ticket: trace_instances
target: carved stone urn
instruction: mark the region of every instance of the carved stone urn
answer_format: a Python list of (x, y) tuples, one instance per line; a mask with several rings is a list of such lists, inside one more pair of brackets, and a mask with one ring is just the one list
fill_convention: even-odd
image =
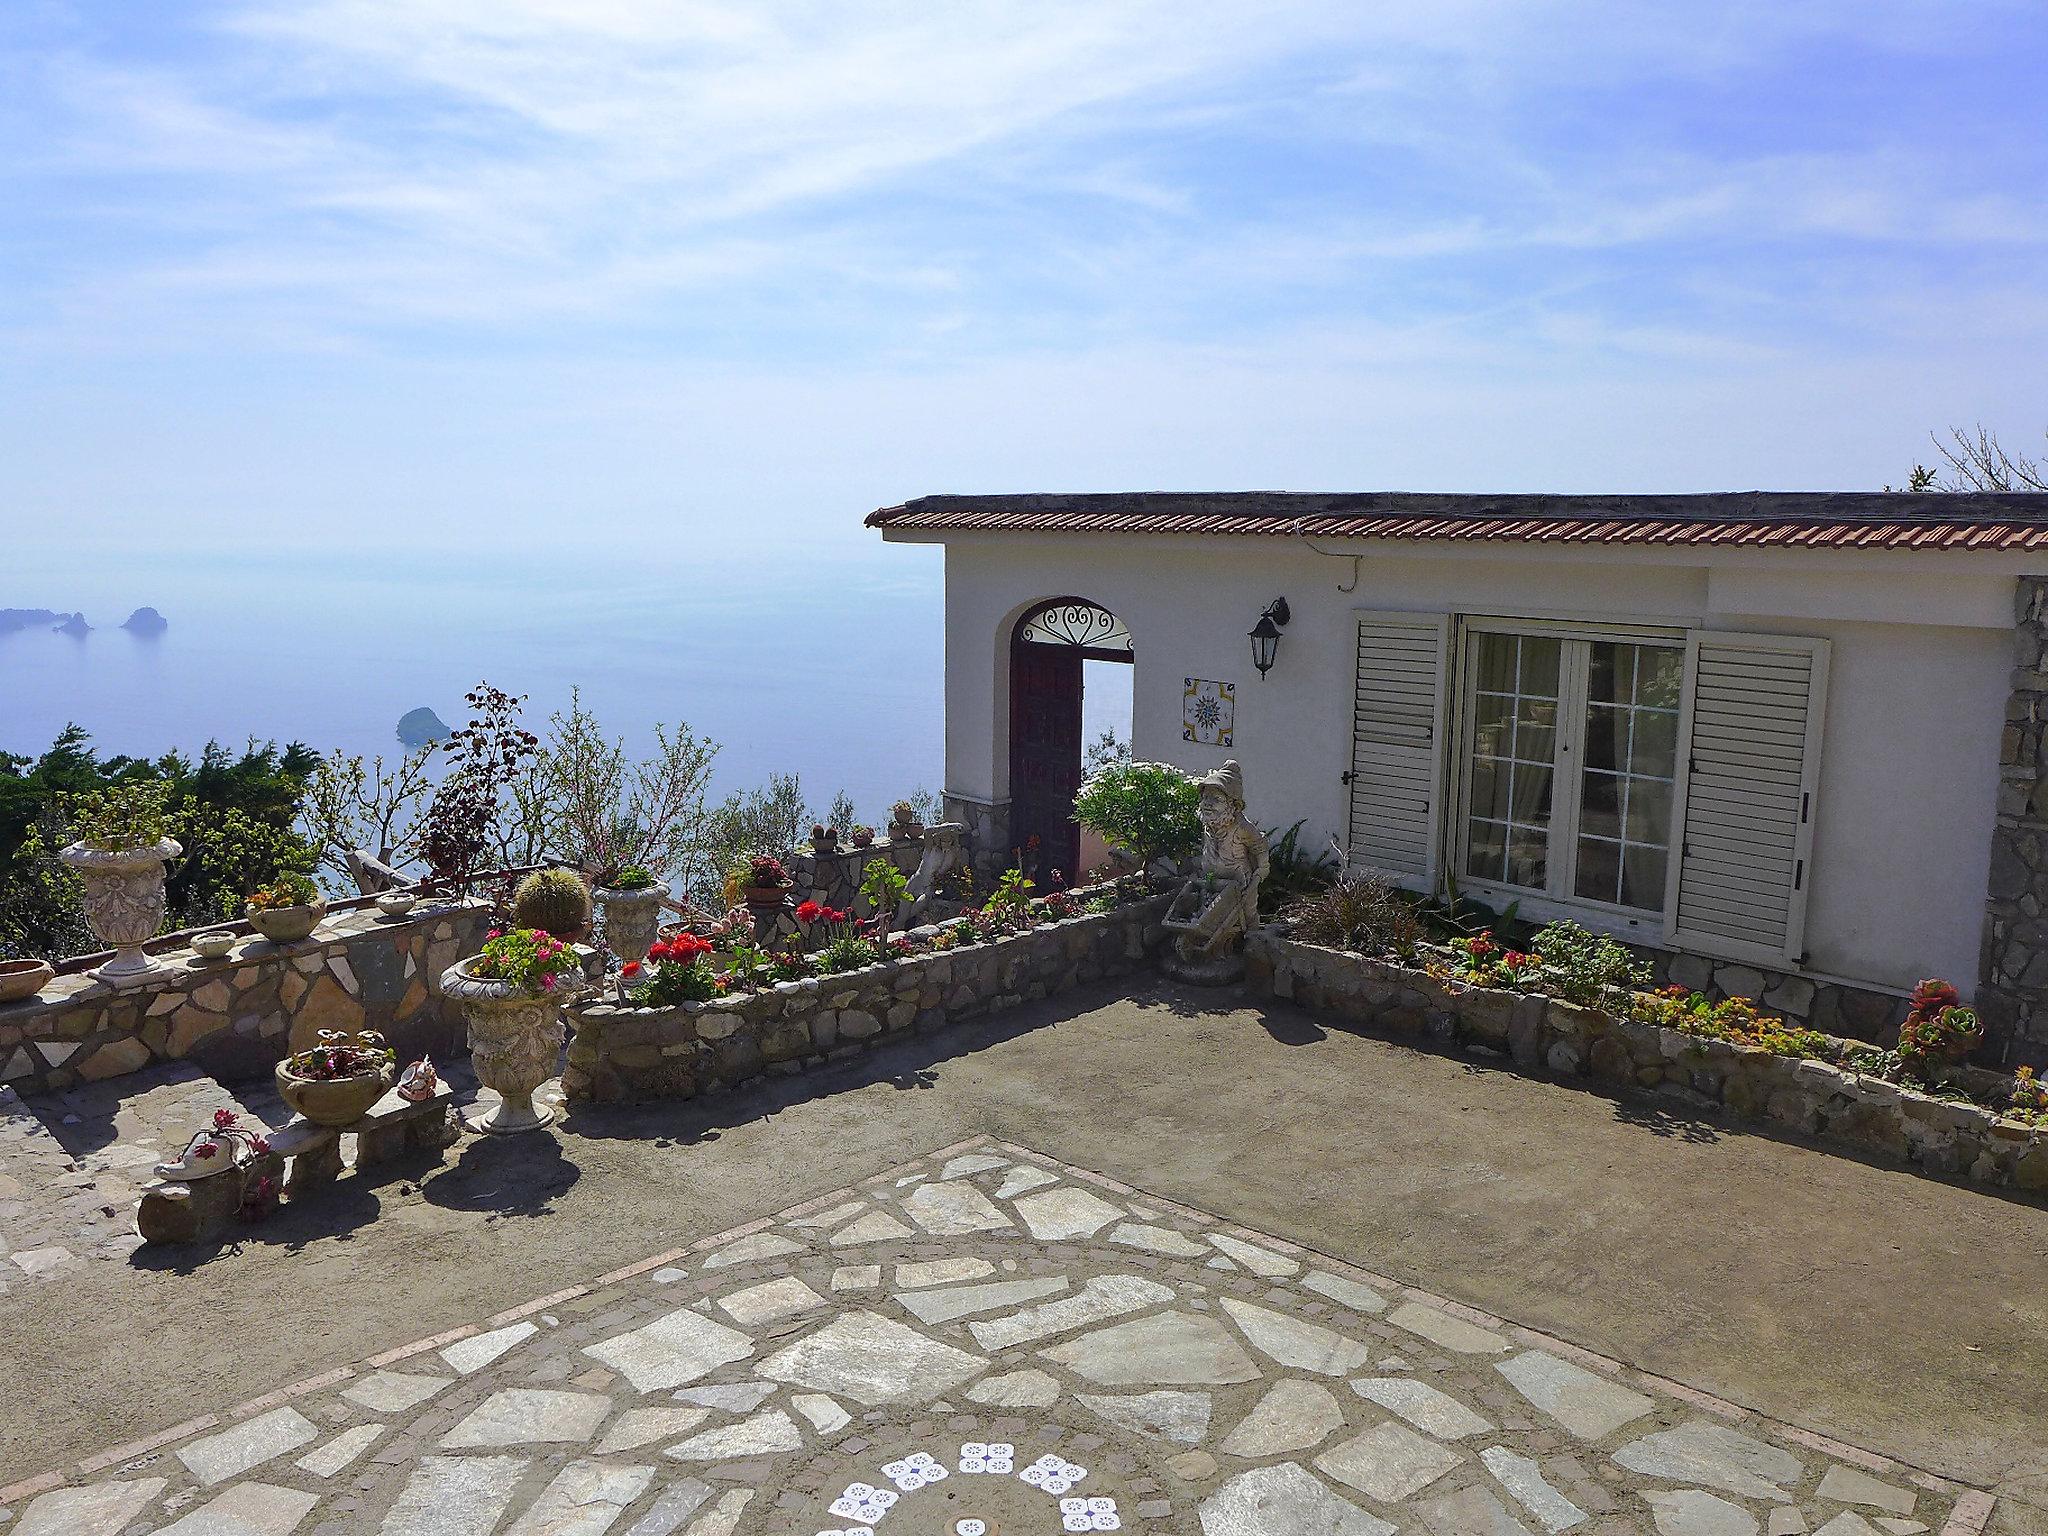
[(94, 975), (115, 982), (149, 976), (164, 968), (144, 954), (143, 945), (161, 930), (166, 912), (164, 863), (184, 851), (177, 841), (166, 838), (151, 846), (112, 851), (92, 848), (81, 842), (70, 843), (58, 856), (81, 877), (85, 917), (99, 941), (116, 950), (114, 958), (96, 969)]
[(603, 936), (606, 945), (621, 963), (642, 961), (657, 936), (663, 900), (667, 893), (660, 885), (623, 889), (599, 886), (593, 894), (603, 916)]
[(492, 1134), (507, 1134), (544, 1128), (553, 1119), (553, 1111), (533, 1104), (533, 1095), (553, 1073), (563, 1039), (559, 993), (532, 993), (508, 981), (472, 975), (471, 960), (464, 960), (442, 973), (444, 995), (461, 1005), (467, 1022), (472, 1063), (480, 1083), (498, 1093), (501, 1103), (487, 1110), (480, 1106), (467, 1112), (464, 1119), (471, 1129)]

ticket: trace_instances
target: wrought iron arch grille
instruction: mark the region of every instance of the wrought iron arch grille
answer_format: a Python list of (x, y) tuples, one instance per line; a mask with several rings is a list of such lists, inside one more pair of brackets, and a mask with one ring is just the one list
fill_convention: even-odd
[(1129, 659), (1133, 650), (1130, 632), (1115, 615), (1097, 605), (1080, 601), (1063, 601), (1042, 607), (1020, 625), (1017, 637), (1020, 643), (1071, 646), (1093, 653), (1108, 652), (1116, 659)]

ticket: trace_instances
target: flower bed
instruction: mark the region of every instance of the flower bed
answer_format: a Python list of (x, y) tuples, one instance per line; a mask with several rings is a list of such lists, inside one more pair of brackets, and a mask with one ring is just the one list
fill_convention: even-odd
[(987, 919), (966, 919), (911, 932), (889, 958), (820, 976), (742, 978), (714, 972), (692, 945), (683, 962), (714, 990), (709, 996), (644, 1006), (631, 994), (577, 1002), (565, 1010), (573, 1033), (563, 1082), (570, 1100), (676, 1099), (743, 1083), (772, 1070), (791, 1072), (861, 1051), (887, 1036), (935, 1028), (1061, 992), (1075, 985), (1139, 968), (1158, 945), (1167, 898), (1128, 892), (1074, 892), (1072, 916), (1034, 903), (1008, 931), (994, 932)]
[(1887, 1057), (1863, 1044), (1788, 1026), (1737, 1005), (1695, 1007), (1669, 994), (1636, 994), (1647, 1019), (1535, 990), (1470, 984), (1443, 963), (1409, 964), (1296, 941), (1280, 922), (1253, 932), (1247, 947), (1248, 979), (1254, 990), (1390, 1033), (1425, 1035), (1435, 1043), (1502, 1055), (1522, 1069), (1650, 1089), (1698, 1106), (1715, 1105), (1841, 1145), (1906, 1162), (1931, 1173), (2030, 1190), (2048, 1189), (2048, 1124), (2024, 1108), (2030, 1081), (1965, 1067), (1948, 1067), (1942, 1087), (1929, 1092), (1855, 1067), (1883, 1065)]

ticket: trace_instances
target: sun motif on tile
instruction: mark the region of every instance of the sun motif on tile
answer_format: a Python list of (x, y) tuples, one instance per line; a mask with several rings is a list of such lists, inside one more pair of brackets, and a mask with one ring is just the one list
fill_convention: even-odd
[(1183, 699), (1183, 741), (1226, 748), (1234, 745), (1235, 688), (1233, 683), (1188, 677), (1185, 681)]

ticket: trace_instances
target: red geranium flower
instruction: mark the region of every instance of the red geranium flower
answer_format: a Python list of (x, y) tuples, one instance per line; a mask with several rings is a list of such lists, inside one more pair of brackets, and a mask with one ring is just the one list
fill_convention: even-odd
[(621, 968), (622, 976), (630, 978), (638, 975), (642, 969), (641, 963), (637, 961), (630, 961), (623, 964)]
[(820, 903), (813, 898), (799, 904), (794, 911), (798, 921), (807, 925), (813, 923), (828, 910)]
[(647, 958), (658, 962), (668, 959), (672, 952), (671, 944), (663, 941), (656, 941), (647, 952)]

